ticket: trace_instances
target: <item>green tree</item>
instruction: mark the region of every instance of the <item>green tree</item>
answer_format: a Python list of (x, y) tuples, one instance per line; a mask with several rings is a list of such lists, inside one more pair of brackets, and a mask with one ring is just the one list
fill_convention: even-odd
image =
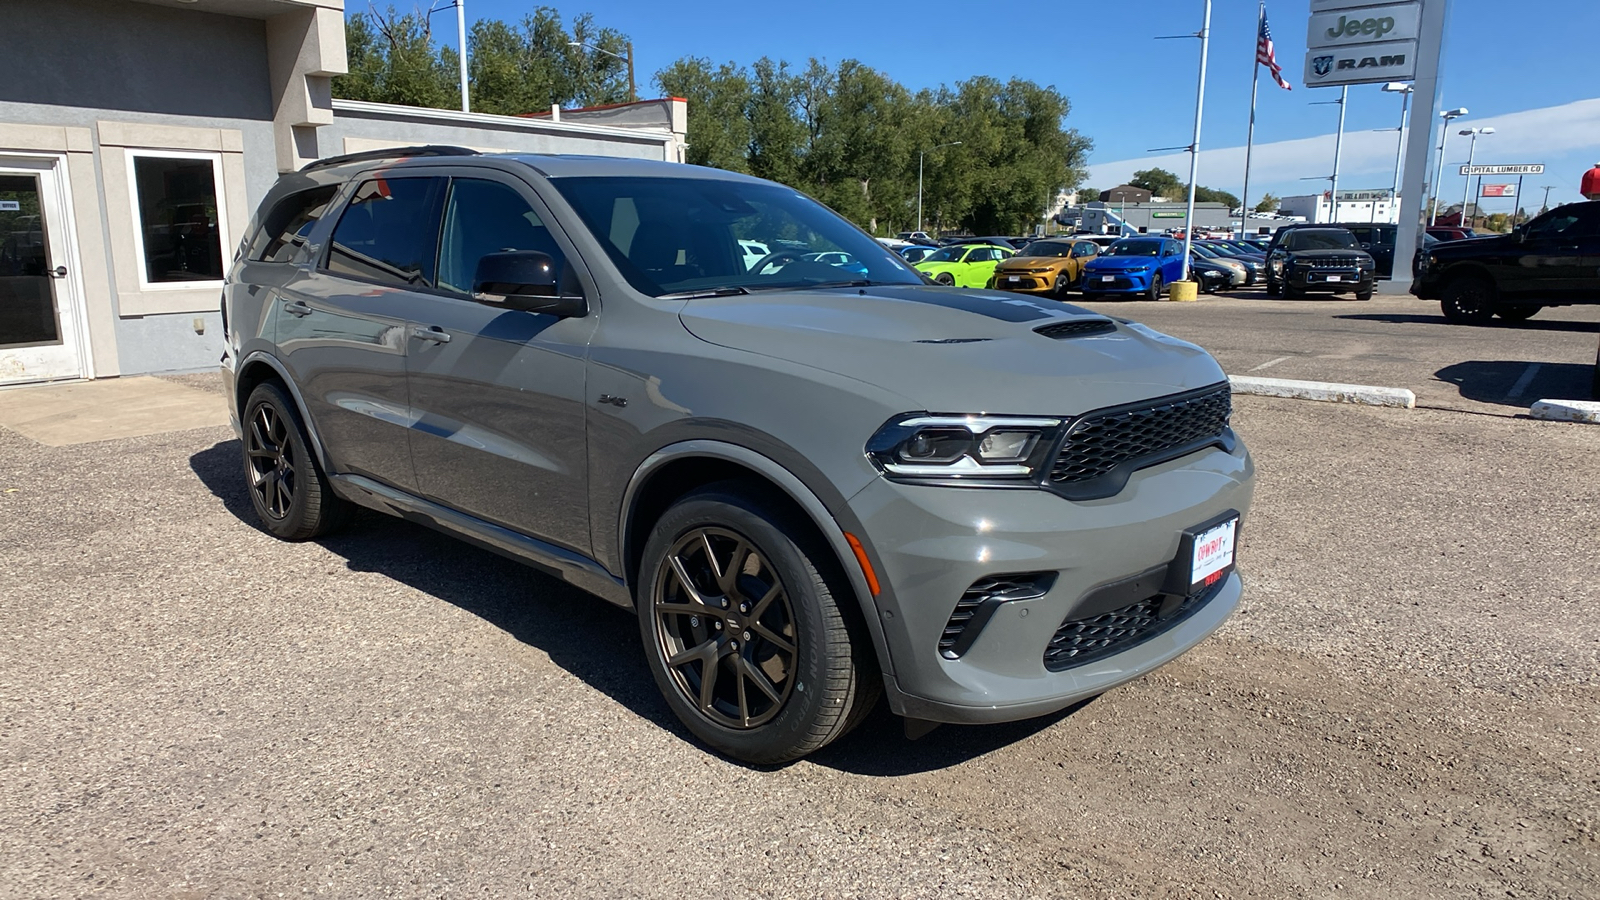
[(799, 183), (801, 155), (807, 139), (807, 129), (798, 112), (800, 92), (802, 87), (801, 79), (790, 72), (788, 64), (764, 57), (753, 64), (747, 110), (750, 128), (750, 142), (747, 162), (752, 175), (794, 186)]
[(1281, 204), (1281, 199), (1270, 193), (1265, 193), (1253, 208), (1255, 212), (1264, 213), (1276, 212), (1279, 208)]
[(333, 78), (333, 93), (342, 98), (437, 108), (451, 107), (460, 100), (453, 52), (444, 57), (435, 52), (426, 17), (416, 12), (400, 15), (391, 6), (383, 13), (357, 14), (351, 18), (346, 34), (349, 74)]
[(748, 172), (747, 159), (751, 143), (751, 128), (746, 113), (751, 94), (750, 80), (746, 71), (730, 62), (714, 69), (709, 59), (684, 57), (657, 73), (656, 82), (665, 94), (686, 99), (689, 108), (686, 161), (692, 164), (711, 166), (739, 172)]
[[(1229, 192), (1217, 189), (1213, 189), (1202, 186), (1197, 186), (1195, 193), (1196, 202), (1217, 202), (1225, 204), (1231, 210), (1240, 206), (1240, 199)], [(1185, 189), (1185, 198), (1187, 193)]]
[(1155, 196), (1171, 200), (1188, 194), (1186, 187), (1176, 174), (1160, 168), (1136, 171), (1127, 183), (1133, 186), (1148, 190)]

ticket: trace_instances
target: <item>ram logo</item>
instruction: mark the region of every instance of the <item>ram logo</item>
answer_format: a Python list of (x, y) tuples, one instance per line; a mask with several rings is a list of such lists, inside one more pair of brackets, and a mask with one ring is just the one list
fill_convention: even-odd
[(1334, 56), (1321, 56), (1313, 58), (1312, 63), (1313, 74), (1317, 77), (1323, 77), (1330, 73), (1334, 60)]

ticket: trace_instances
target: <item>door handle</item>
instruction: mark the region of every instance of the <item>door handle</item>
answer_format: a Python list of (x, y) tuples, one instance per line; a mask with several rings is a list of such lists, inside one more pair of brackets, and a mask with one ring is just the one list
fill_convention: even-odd
[(63, 265), (59, 265), (53, 270), (51, 270), (47, 273), (51, 278), (62, 279), (66, 277), (68, 273), (67, 268)]
[(288, 304), (284, 307), (284, 311), (299, 318), (309, 315), (314, 311), (302, 301), (295, 301)]
[(412, 337), (441, 344), (451, 341), (451, 335), (436, 326), (422, 327), (418, 326), (413, 329)]

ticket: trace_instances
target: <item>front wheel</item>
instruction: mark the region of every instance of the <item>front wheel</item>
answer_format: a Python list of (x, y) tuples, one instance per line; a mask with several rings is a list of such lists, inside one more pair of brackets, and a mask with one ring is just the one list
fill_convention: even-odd
[(1441, 309), (1446, 319), (1455, 324), (1483, 325), (1488, 323), (1495, 315), (1494, 288), (1485, 278), (1474, 276), (1464, 276), (1449, 282), (1441, 291)]
[(954, 278), (949, 272), (941, 272), (934, 276), (935, 282), (943, 286), (954, 286), (955, 282)]
[(655, 525), (645, 547), (637, 598), (640, 627), (648, 664), (661, 692), (679, 719), (702, 741), (728, 755), (754, 764), (778, 764), (798, 759), (840, 737), (861, 720), (882, 691), (868, 641), (859, 635), (846, 587), (836, 594), (832, 584), (842, 583), (830, 554), (804, 524), (788, 519), (759, 491), (737, 482), (724, 482), (696, 490), (675, 503)]
[(1266, 282), (1265, 291), (1267, 296), (1272, 297), (1280, 297), (1282, 294), (1282, 288), (1276, 280), (1269, 276)]
[(1161, 274), (1157, 272), (1152, 274), (1151, 281), (1146, 294), (1146, 299), (1153, 301), (1159, 300), (1163, 291), (1163, 283)]
[(1374, 291), (1371, 289), (1361, 291), (1357, 291), (1354, 298), (1358, 301), (1370, 301), (1374, 295)]
[(1070, 279), (1064, 272), (1056, 276), (1052, 290), (1052, 296), (1059, 298), (1065, 297), (1069, 292), (1071, 285)]

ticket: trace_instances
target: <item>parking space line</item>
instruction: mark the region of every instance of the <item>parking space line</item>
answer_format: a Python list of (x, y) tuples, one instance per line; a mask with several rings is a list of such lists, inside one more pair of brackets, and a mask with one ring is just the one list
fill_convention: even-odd
[(1251, 372), (1257, 371), (1268, 368), (1291, 358), (1290, 356), (1284, 356), (1266, 362), (1250, 369)]
[(1520, 398), (1532, 381), (1542, 366), (1542, 363), (1530, 363), (1508, 392), (1505, 399), (1512, 400)]

